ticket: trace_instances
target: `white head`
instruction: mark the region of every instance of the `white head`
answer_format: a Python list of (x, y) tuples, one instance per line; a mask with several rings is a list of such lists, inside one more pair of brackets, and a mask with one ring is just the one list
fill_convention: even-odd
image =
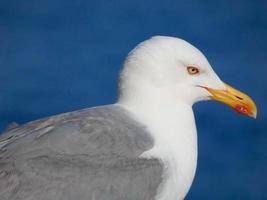
[(206, 58), (199, 50), (187, 42), (181, 39), (173, 37), (156, 36), (139, 44), (137, 47), (130, 52), (124, 64), (120, 79), (120, 101), (122, 101), (141, 98), (141, 97), (148, 98), (152, 96), (155, 98), (171, 98), (191, 105), (196, 102), (202, 100), (210, 99), (210, 98), (221, 101), (236, 109), (238, 111), (244, 114), (255, 116), (256, 108), (252, 100), (250, 99), (244, 94), (223, 83), (213, 70)]

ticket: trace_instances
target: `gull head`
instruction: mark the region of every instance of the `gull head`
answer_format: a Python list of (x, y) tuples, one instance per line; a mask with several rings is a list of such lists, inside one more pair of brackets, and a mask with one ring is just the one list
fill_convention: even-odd
[(234, 109), (238, 112), (247, 116), (256, 117), (257, 111), (255, 104), (252, 99), (245, 94), (224, 83), (218, 76), (212, 68), (207, 59), (200, 50), (187, 42), (179, 38), (162, 36), (155, 36), (141, 43), (130, 52), (124, 64), (120, 79), (120, 101), (141, 101), (145, 99), (148, 101), (156, 101), (159, 99), (166, 99), (172, 101), (179, 101), (191, 105), (199, 101), (212, 99), (226, 104)]

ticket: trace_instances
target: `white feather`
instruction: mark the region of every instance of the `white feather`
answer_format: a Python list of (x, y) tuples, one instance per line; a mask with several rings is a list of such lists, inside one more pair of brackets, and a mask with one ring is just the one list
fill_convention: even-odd
[[(222, 88), (225, 86), (212, 69), (206, 58), (201, 52), (191, 45), (183, 40), (177, 38), (157, 36), (138, 45), (129, 55), (125, 62), (120, 79), (120, 96), (117, 104), (127, 109), (142, 123), (146, 126), (154, 138), (155, 144), (151, 150), (142, 155), (145, 157), (156, 157), (161, 159), (164, 163), (166, 167), (164, 177), (164, 182), (158, 192), (157, 200), (172, 200), (183, 199), (186, 195), (192, 183), (195, 174), (197, 162), (197, 137), (194, 116), (192, 109), (193, 103), (202, 100), (206, 100), (209, 95), (207, 91), (196, 85), (208, 86), (214, 88)], [(200, 74), (195, 76), (189, 75), (186, 69), (187, 65), (194, 65), (200, 69)]]

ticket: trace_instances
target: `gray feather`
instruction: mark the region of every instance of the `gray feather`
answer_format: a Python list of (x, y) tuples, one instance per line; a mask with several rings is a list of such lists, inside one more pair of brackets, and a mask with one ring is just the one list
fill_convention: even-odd
[(75, 199), (84, 200), (151, 200), (155, 199), (159, 187), (162, 182), (163, 164), (156, 158), (147, 159), (139, 157), (141, 154), (152, 148), (154, 144), (152, 138), (143, 125), (135, 121), (126, 110), (114, 105), (111, 105), (67, 113), (36, 121), (10, 129), (0, 137), (0, 194), (1, 200), (71, 200)]

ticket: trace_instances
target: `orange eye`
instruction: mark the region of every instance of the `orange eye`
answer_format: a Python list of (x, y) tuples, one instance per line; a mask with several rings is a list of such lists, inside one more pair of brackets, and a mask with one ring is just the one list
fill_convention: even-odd
[(199, 73), (199, 69), (195, 67), (191, 66), (189, 66), (188, 65), (187, 70), (190, 75), (195, 75)]

